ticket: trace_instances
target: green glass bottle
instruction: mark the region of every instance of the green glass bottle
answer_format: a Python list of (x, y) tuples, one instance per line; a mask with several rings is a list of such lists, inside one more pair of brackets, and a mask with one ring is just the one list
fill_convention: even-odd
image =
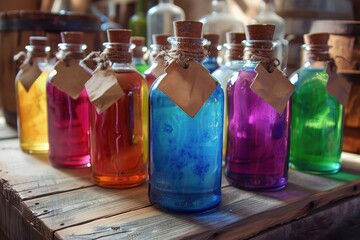
[(132, 35), (135, 36), (141, 36), (145, 38), (146, 39), (147, 34), (147, 30), (146, 11), (146, 0), (138, 0), (136, 5), (136, 9), (134, 14), (130, 19), (128, 24), (129, 29), (133, 30), (132, 31)]
[(338, 172), (341, 166), (340, 157), (342, 150), (343, 122), (343, 106), (331, 95), (327, 91), (327, 84), (329, 76), (326, 71), (326, 65), (330, 59), (328, 51), (329, 47), (327, 43), (329, 35), (324, 33), (305, 35), (304, 53), (305, 61), (304, 65), (290, 77), (291, 82), (296, 86), (292, 99), (291, 124), (290, 155), (290, 166), (295, 169), (317, 174), (326, 174)]

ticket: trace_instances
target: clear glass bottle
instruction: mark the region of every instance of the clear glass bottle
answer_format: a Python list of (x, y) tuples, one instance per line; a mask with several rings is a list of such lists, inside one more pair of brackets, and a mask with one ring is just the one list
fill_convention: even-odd
[[(225, 170), (225, 175), (229, 182), (233, 185), (240, 188), (250, 190), (276, 190), (285, 187), (287, 180), (288, 166), (289, 138), (289, 103), (281, 116), (275, 109), (256, 94), (250, 87), (254, 80), (257, 74), (255, 70), (256, 65), (263, 62), (260, 58), (244, 56), (245, 63), (239, 73), (233, 76), (229, 82), (227, 87), (228, 105), (228, 139)], [(245, 51), (253, 51), (260, 48), (263, 51), (273, 54), (273, 47), (272, 34), (274, 30), (274, 25), (247, 25), (247, 31), (251, 33), (244, 43)]]
[(183, 10), (179, 6), (175, 5), (173, 0), (159, 0), (158, 4), (148, 10), (146, 18), (147, 18), (147, 46), (151, 46), (152, 34), (173, 34), (173, 22), (180, 20), (185, 20), (185, 14)]
[(216, 33), (220, 35), (220, 39), (219, 41), (222, 45), (226, 40), (226, 33), (232, 31), (240, 31), (240, 32), (244, 31), (243, 23), (237, 17), (230, 13), (228, 9), (227, 0), (212, 0), (211, 3), (212, 9), (211, 13), (204, 16), (200, 20), (203, 24), (203, 31), (206, 32)]
[(144, 58), (145, 53), (147, 52), (147, 48), (145, 45), (145, 38), (140, 36), (134, 36), (132, 37), (131, 38), (131, 43), (134, 44), (134, 48), (132, 50), (132, 62), (135, 67), (135, 69), (139, 71), (142, 75), (149, 67)]
[[(73, 168), (84, 167), (89, 167), (90, 163), (89, 121), (89, 110), (90, 104), (87, 93), (84, 87), (78, 97), (74, 99), (50, 82), (53, 78), (62, 73), (54, 69), (47, 81), (47, 95), (49, 138), (49, 159), (52, 164), (57, 167)], [(61, 32), (62, 43), (58, 44), (59, 50), (58, 54), (64, 58), (69, 64), (76, 66), (82, 70), (79, 63), (85, 56), (86, 45), (83, 44), (83, 34), (80, 32)], [(78, 81), (78, 79), (72, 78), (73, 82)]]
[(136, 8), (135, 13), (129, 20), (129, 29), (131, 29), (134, 36), (140, 36), (146, 38), (147, 36), (147, 32), (146, 34), (147, 29), (146, 14), (145, 16), (146, 10), (146, 0), (138, 0), (136, 3)]
[(151, 50), (149, 54), (149, 59), (150, 67), (144, 72), (145, 78), (147, 82), (149, 87), (153, 84), (153, 83), (160, 75), (164, 73), (165, 66), (165, 62), (164, 58), (165, 57), (158, 54), (162, 51), (168, 50), (170, 47), (170, 43), (166, 40), (172, 35), (166, 34), (154, 34), (153, 36), (153, 40), (154, 44), (151, 45)]
[(203, 38), (207, 39), (208, 40), (210, 44), (206, 47), (208, 52), (206, 57), (205, 58), (202, 62), (202, 63), (209, 71), (211, 73), (213, 72), (220, 67), (217, 61), (218, 53), (219, 34), (206, 33), (204, 35), (203, 33)]
[(130, 42), (131, 30), (121, 29), (110, 29), (108, 32), (108, 42), (104, 43), (106, 50), (109, 54), (109, 58), (113, 70), (120, 86), (125, 94), (118, 100), (103, 112), (99, 114), (91, 107), (90, 125), (92, 178), (97, 185), (114, 188), (126, 188), (139, 185), (147, 179), (148, 173), (147, 165), (148, 161), (148, 88), (144, 77), (131, 65)]
[(277, 57), (281, 61), (280, 69), (286, 68), (287, 62), (288, 46), (288, 42), (285, 38), (285, 19), (278, 15), (275, 11), (275, 5), (274, 0), (263, 0), (260, 2), (258, 15), (253, 19), (250, 20), (250, 23), (257, 24), (270, 24), (275, 25), (275, 30), (273, 38), (274, 41), (278, 41), (279, 43), (275, 49)]
[(328, 78), (329, 77), (326, 71), (326, 65), (330, 59), (329, 55), (327, 42), (329, 35), (326, 33), (319, 34), (310, 34), (304, 36), (305, 44), (303, 47), (305, 59), (304, 65), (298, 70), (291, 75), (290, 80), (296, 87), (292, 98), (291, 123), (290, 166), (295, 169), (312, 173), (321, 174), (328, 174), (338, 172), (341, 166), (340, 157), (342, 150), (342, 142), (344, 118), (344, 107), (332, 96), (326, 90)]
[[(150, 91), (150, 149), (149, 178), (149, 198), (152, 203), (161, 208), (172, 211), (188, 213), (205, 211), (215, 207), (221, 202), (221, 175), (223, 111), (223, 103), (224, 95), (219, 83), (215, 89), (193, 118), (191, 117), (158, 88), (161, 83), (166, 77), (167, 73), (160, 76), (153, 84)], [(179, 30), (174, 37), (168, 38), (173, 49), (181, 49), (181, 41), (188, 38)], [(192, 44), (196, 43), (192, 50), (197, 51), (202, 51), (201, 47), (206, 41), (201, 38), (201, 27), (198, 34), (197, 30), (192, 36)], [(178, 21), (176, 27), (176, 31), (184, 24), (189, 24), (187, 28), (191, 31), (201, 22), (185, 21)]]
[[(21, 69), (17, 74), (15, 81), (18, 116), (18, 132), (21, 149), (25, 152), (35, 154), (44, 154), (48, 153), (48, 135), (47, 116), (46, 93), (46, 80), (51, 70), (51, 68), (48, 63), (48, 57), (50, 50), (46, 37), (30, 36), (30, 45), (26, 46), (27, 54), (27, 58), (21, 67)], [(23, 83), (29, 81), (29, 74), (24, 73), (29, 71), (37, 73), (34, 80), (29, 88), (25, 87)]]
[[(224, 46), (225, 50), (226, 49), (224, 57), (224, 64), (219, 68), (212, 73), (212, 75), (220, 84), (224, 92), (224, 96), (227, 96), (227, 85), (229, 81), (233, 75), (240, 71), (245, 61), (242, 61), (244, 48), (241, 42), (246, 39), (245, 37), (245, 33), (239, 32), (229, 32), (226, 34), (227, 42)], [(226, 152), (228, 133), (228, 110), (227, 97), (225, 97), (224, 102), (224, 117), (223, 140), (223, 162), (225, 162)]]

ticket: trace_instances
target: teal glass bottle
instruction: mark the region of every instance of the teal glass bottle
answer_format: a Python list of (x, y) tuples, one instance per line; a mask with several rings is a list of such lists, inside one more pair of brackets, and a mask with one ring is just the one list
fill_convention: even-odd
[[(216, 87), (195, 115), (191, 117), (166, 94), (159, 88), (164, 80), (165, 84), (172, 80), (166, 77), (171, 72), (162, 75), (153, 83), (149, 93), (150, 105), (150, 141), (149, 152), (150, 156), (149, 169), (149, 199), (154, 205), (166, 210), (184, 213), (203, 212), (214, 208), (221, 202), (221, 178), (223, 115), (223, 107), (224, 95), (221, 87), (197, 61), (196, 64), (204, 70), (203, 80)], [(189, 48), (195, 51), (201, 51), (201, 46), (205, 40), (199, 37), (184, 37), (181, 31), (169, 39), (173, 49), (180, 45), (196, 44), (198, 48)], [(185, 21), (178, 21), (175, 30), (183, 23), (189, 28), (202, 26), (201, 22)], [(187, 76), (195, 76), (197, 72), (190, 72)], [(190, 83), (192, 79), (185, 79)], [(184, 93), (190, 95), (192, 93)]]
[(329, 35), (325, 34), (309, 34), (304, 36), (306, 44), (303, 46), (305, 59), (303, 66), (290, 77), (291, 82), (296, 86), (292, 99), (291, 124), (290, 159), (290, 166), (295, 169), (317, 174), (328, 174), (338, 172), (341, 166), (340, 157), (342, 150), (343, 122), (343, 106), (332, 96), (326, 90), (328, 78), (329, 77), (326, 71), (326, 65), (329, 59), (329, 55), (327, 42)]

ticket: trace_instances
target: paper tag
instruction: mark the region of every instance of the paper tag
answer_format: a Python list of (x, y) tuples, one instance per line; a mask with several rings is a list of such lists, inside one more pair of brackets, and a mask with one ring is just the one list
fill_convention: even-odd
[(108, 108), (125, 94), (118, 82), (113, 70), (112, 70), (110, 65), (103, 71), (100, 66), (93, 72), (93, 76), (85, 83), (85, 87), (87, 91), (90, 100), (94, 105), (98, 113), (100, 113), (104, 111)]
[(193, 118), (203, 105), (211, 95), (219, 83), (213, 79), (206, 68), (205, 68), (200, 64), (194, 61), (189, 61), (189, 66), (185, 69), (181, 66), (173, 61), (165, 70), (166, 74), (161, 82), (159, 83), (158, 88), (165, 94), (175, 103), (186, 113)]
[(330, 61), (329, 60), (326, 67), (326, 71), (329, 77), (328, 79), (326, 88), (328, 93), (334, 97), (344, 106), (346, 106), (350, 93), (351, 87), (351, 83), (350, 83), (343, 77), (339, 74), (337, 72), (337, 68), (334, 62)]
[(158, 59), (155, 67), (152, 71), (152, 75), (156, 78), (160, 76), (160, 75), (164, 73), (165, 67), (165, 61), (162, 59)]
[(255, 93), (265, 101), (275, 108), (277, 112), (281, 115), (285, 108), (295, 88), (293, 84), (291, 84), (287, 77), (286, 78), (279, 69), (275, 68), (273, 72), (269, 73), (263, 66), (260, 62), (256, 67), (255, 70), (257, 74), (253, 82), (250, 87)]
[(16, 77), (22, 84), (27, 92), (28, 92), (32, 85), (37, 79), (41, 74), (41, 70), (39, 68), (38, 64), (35, 63), (31, 64), (29, 62), (25, 62), (20, 66), (20, 70)]
[(79, 65), (77, 60), (69, 60), (68, 65), (63, 61), (58, 61), (55, 65), (54, 69), (57, 71), (56, 75), (49, 81), (59, 89), (67, 94), (74, 99), (77, 99), (83, 89), (86, 82), (91, 78), (91, 74)]

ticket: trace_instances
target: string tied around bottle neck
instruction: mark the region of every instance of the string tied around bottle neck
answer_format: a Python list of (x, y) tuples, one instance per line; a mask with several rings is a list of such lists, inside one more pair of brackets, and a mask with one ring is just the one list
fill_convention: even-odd
[(244, 55), (243, 59), (245, 60), (258, 61), (262, 63), (269, 73), (272, 73), (276, 67), (280, 66), (280, 62), (274, 55), (272, 48), (251, 47), (245, 47), (244, 51)]
[(92, 52), (81, 61), (80, 64), (85, 64), (86, 61), (95, 61), (99, 67), (103, 70), (104, 70), (113, 63), (131, 63), (131, 59), (132, 55), (128, 50), (124, 51), (123, 49), (115, 48), (107, 48), (102, 52), (98, 51), (94, 51)]
[(20, 61), (22, 65), (27, 64), (33, 65), (34, 61), (34, 58), (43, 58), (48, 56), (46, 52), (36, 51), (30, 51), (24, 52), (26, 51), (21, 51), (19, 52), (13, 56), (13, 60), (17, 62), (18, 61)]
[(71, 60), (79, 60), (84, 58), (85, 57), (85, 53), (83, 52), (77, 52), (62, 50), (61, 50), (56, 53), (56, 58), (60, 61), (64, 62), (66, 66), (69, 66)]
[(194, 38), (188, 38), (182, 37), (184, 38), (176, 38), (177, 42), (174, 44), (172, 44), (172, 48), (169, 50), (164, 50), (159, 53), (158, 57), (162, 57), (165, 61), (165, 65), (167, 66), (174, 61), (181, 66), (186, 69), (189, 65), (189, 61), (193, 60), (199, 62), (200, 62), (207, 56), (207, 52), (204, 47), (204, 39)]

